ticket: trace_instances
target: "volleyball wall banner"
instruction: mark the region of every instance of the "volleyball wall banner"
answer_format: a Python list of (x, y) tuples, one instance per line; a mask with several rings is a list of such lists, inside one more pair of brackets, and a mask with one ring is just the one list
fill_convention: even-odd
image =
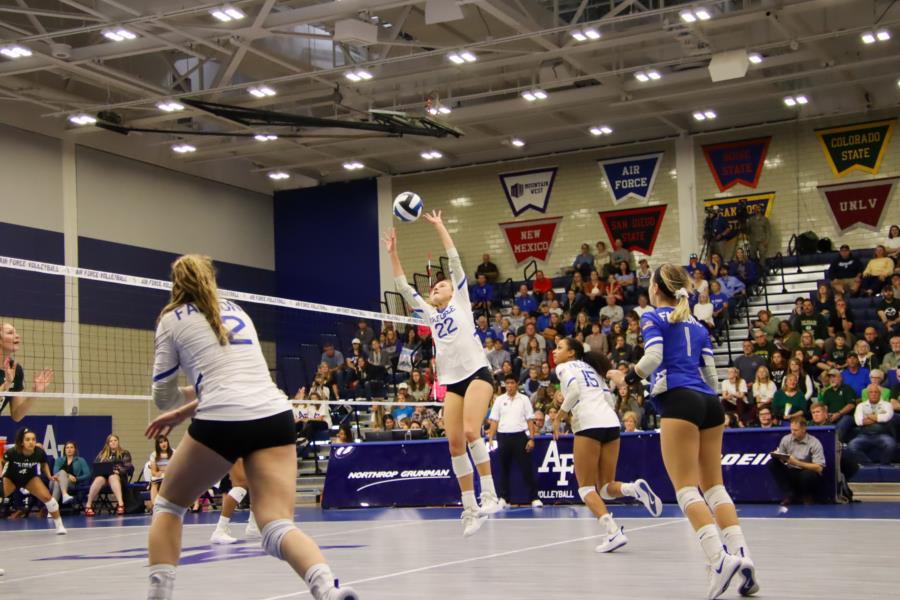
[(667, 205), (658, 205), (632, 209), (600, 212), (599, 216), (606, 231), (611, 244), (617, 239), (622, 239), (625, 248), (651, 255), (666, 211)]
[(663, 152), (643, 155), (617, 158), (597, 161), (609, 189), (613, 203), (617, 205), (629, 199), (645, 202), (649, 200), (659, 168)]
[(555, 232), (563, 217), (549, 217), (551, 218), (502, 223), (498, 224), (504, 232), (517, 263), (520, 264), (531, 258), (541, 261), (546, 261), (555, 238)]
[(841, 233), (853, 228), (859, 227), (875, 231), (879, 230), (895, 185), (900, 177), (894, 177), (843, 184), (819, 186), (818, 190), (829, 207), (836, 226)]
[(534, 210), (542, 213), (546, 212), (558, 168), (555, 167), (499, 174), (500, 181), (514, 217), (518, 216), (527, 210)]
[(756, 188), (759, 181), (771, 138), (772, 137), (761, 138), (707, 145), (702, 146), (704, 156), (720, 192), (724, 192), (739, 183), (750, 188)]
[(841, 177), (854, 170), (876, 175), (879, 171), (897, 119), (886, 120), (815, 130), (820, 145), (835, 176)]
[(725, 218), (728, 219), (730, 227), (734, 230), (740, 230), (739, 209), (743, 207), (749, 208), (755, 206), (761, 206), (766, 217), (770, 217), (775, 197), (775, 192), (767, 192), (732, 197), (707, 199), (703, 201), (705, 208), (711, 208), (717, 205)]

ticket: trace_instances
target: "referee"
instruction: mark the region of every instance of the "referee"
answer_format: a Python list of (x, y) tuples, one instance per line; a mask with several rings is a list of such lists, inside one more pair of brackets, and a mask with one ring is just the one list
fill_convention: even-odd
[(499, 480), (497, 489), (501, 505), (507, 505), (510, 497), (509, 478), (513, 460), (517, 463), (529, 492), (532, 507), (538, 508), (543, 505), (538, 496), (533, 464), (529, 455), (534, 447), (534, 436), (536, 432), (533, 409), (529, 397), (518, 392), (518, 381), (510, 375), (505, 381), (505, 393), (496, 398), (489, 415), (490, 427), (488, 434), (489, 445), (497, 434), (500, 466)]

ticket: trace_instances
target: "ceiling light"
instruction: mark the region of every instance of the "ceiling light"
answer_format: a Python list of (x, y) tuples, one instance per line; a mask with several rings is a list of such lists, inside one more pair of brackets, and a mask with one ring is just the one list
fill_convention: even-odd
[(177, 102), (173, 101), (163, 101), (165, 102), (160, 102), (156, 105), (159, 110), (166, 112), (174, 112), (184, 110), (185, 106)]
[(280, 180), (284, 180), (290, 178), (290, 174), (286, 172), (282, 171), (273, 171), (268, 173), (269, 178), (276, 181)]
[(184, 143), (182, 144), (176, 144), (171, 147), (173, 151), (179, 154), (183, 154), (195, 152), (197, 148), (189, 144)]
[(661, 79), (661, 77), (660, 73), (654, 70), (651, 70), (647, 72), (647, 76), (652, 80), (657, 80)]
[(362, 169), (366, 166), (362, 163), (357, 161), (353, 161), (351, 162), (347, 162), (343, 163), (343, 167), (347, 170), (357, 170)]
[(641, 71), (637, 71), (634, 76), (640, 82), (648, 82), (650, 79), (648, 75), (645, 72)]
[(112, 41), (119, 42), (127, 40), (133, 40), (138, 37), (135, 33), (123, 28), (117, 28), (115, 29), (106, 29), (101, 32), (103, 36)]
[(862, 42), (865, 44), (872, 44), (876, 42), (875, 34), (871, 32), (866, 32), (861, 35)]
[(510, 140), (512, 146), (521, 148), (521, 147), (525, 146), (525, 142), (522, 140), (518, 138), (514, 138)]
[(752, 53), (748, 55), (748, 59), (751, 63), (755, 64), (759, 64), (762, 62), (763, 58), (761, 54), (757, 53)]
[(698, 111), (693, 113), (693, 118), (698, 121), (702, 121), (706, 119), (706, 117), (703, 112)]
[(32, 51), (25, 47), (18, 45), (11, 45), (0, 48), (0, 54), (1, 54), (11, 59), (15, 59), (24, 57), (28, 57), (32, 55)]
[(712, 110), (707, 109), (703, 113), (707, 119), (715, 119), (718, 115)]
[(808, 104), (808, 98), (804, 95), (798, 95), (796, 96), (786, 96), (783, 100), (784, 104), (789, 107), (793, 107), (799, 105), (804, 105)]
[(584, 34), (591, 40), (595, 40), (600, 39), (601, 35), (597, 30), (590, 28), (592, 29), (585, 29)]
[(684, 22), (689, 23), (693, 23), (697, 21), (697, 18), (691, 10), (684, 10), (680, 12), (680, 17)]
[(587, 36), (580, 30), (574, 30), (570, 32), (571, 37), (575, 39), (576, 41), (581, 42), (587, 41)]
[(228, 5), (224, 5), (224, 6), (211, 9), (209, 12), (213, 17), (222, 22), (229, 22), (233, 20), (239, 20), (245, 18), (246, 14), (241, 9)]
[(711, 19), (711, 13), (705, 8), (700, 8), (694, 11), (695, 16), (702, 21), (706, 21)]
[(438, 107), (438, 112), (445, 115), (449, 114), (453, 111), (448, 107), (442, 105)]
[(464, 51), (460, 53), (460, 56), (465, 62), (470, 63), (474, 62), (478, 59), (475, 54), (469, 51)]
[(572, 38), (579, 42), (584, 42), (590, 40), (596, 40), (601, 38), (601, 34), (596, 29), (592, 28), (582, 30), (580, 29), (572, 30), (570, 34)]
[(521, 96), (526, 100), (530, 102), (537, 100), (537, 99), (533, 92), (528, 90), (521, 92)]
[(273, 141), (278, 139), (278, 135), (268, 134), (255, 134), (254, 139), (258, 141), (263, 142)]
[(443, 157), (442, 153), (438, 151), (425, 151), (419, 154), (423, 159), (428, 160), (439, 159)]
[(876, 35), (877, 39), (882, 42), (887, 41), (891, 39), (891, 35), (889, 30), (884, 29), (877, 31)]
[(89, 115), (84, 113), (79, 114), (71, 115), (68, 119), (70, 123), (80, 126), (89, 125), (96, 123), (97, 119)]
[(465, 63), (465, 61), (459, 54), (455, 53), (451, 53), (447, 55), (448, 59), (452, 62), (459, 65)]
[(362, 69), (358, 69), (345, 72), (345, 77), (351, 81), (356, 82), (372, 80), (373, 76), (370, 72)]
[(608, 135), (614, 131), (610, 127), (605, 125), (599, 126), (594, 126), (589, 129), (590, 133), (595, 136)]
[(431, 105), (426, 111), (433, 116), (435, 116), (439, 114), (446, 115), (450, 114), (452, 111), (450, 108), (443, 105)]
[(548, 98), (548, 94), (543, 90), (539, 89), (537, 89), (532, 92), (537, 100), (544, 100)]
[(268, 97), (275, 96), (276, 94), (275, 90), (267, 86), (260, 86), (256, 87), (252, 87), (247, 90), (252, 95), (258, 98)]
[(385, 22), (382, 22), (381, 26), (386, 29), (389, 29), (393, 27), (393, 25), (392, 23), (388, 21), (383, 21)]
[(798, 95), (800, 96), (796, 96), (796, 100), (797, 104), (801, 105), (805, 105), (809, 102), (808, 101), (807, 97), (803, 95)]
[(794, 107), (797, 103), (793, 96), (788, 96), (783, 99), (784, 104), (789, 107)]

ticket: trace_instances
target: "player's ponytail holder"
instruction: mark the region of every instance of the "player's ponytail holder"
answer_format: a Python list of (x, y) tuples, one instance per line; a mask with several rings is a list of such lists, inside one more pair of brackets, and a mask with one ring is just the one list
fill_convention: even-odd
[(675, 291), (674, 296), (676, 299), (685, 298), (683, 299), (687, 299), (689, 298), (689, 294), (686, 288), (682, 287)]

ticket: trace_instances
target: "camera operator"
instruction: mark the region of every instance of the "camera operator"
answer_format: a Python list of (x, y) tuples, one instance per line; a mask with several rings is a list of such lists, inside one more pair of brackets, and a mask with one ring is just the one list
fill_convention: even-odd
[(711, 243), (712, 251), (718, 254), (726, 261), (730, 261), (733, 256), (735, 243), (735, 239), (739, 232), (733, 229), (730, 222), (722, 213), (718, 206), (713, 206), (710, 221), (710, 225)]
[(762, 204), (749, 207), (749, 217), (746, 224), (746, 229), (748, 237), (748, 252), (750, 260), (756, 261), (764, 264), (768, 254), (768, 249), (772, 231), (770, 221), (765, 215)]

